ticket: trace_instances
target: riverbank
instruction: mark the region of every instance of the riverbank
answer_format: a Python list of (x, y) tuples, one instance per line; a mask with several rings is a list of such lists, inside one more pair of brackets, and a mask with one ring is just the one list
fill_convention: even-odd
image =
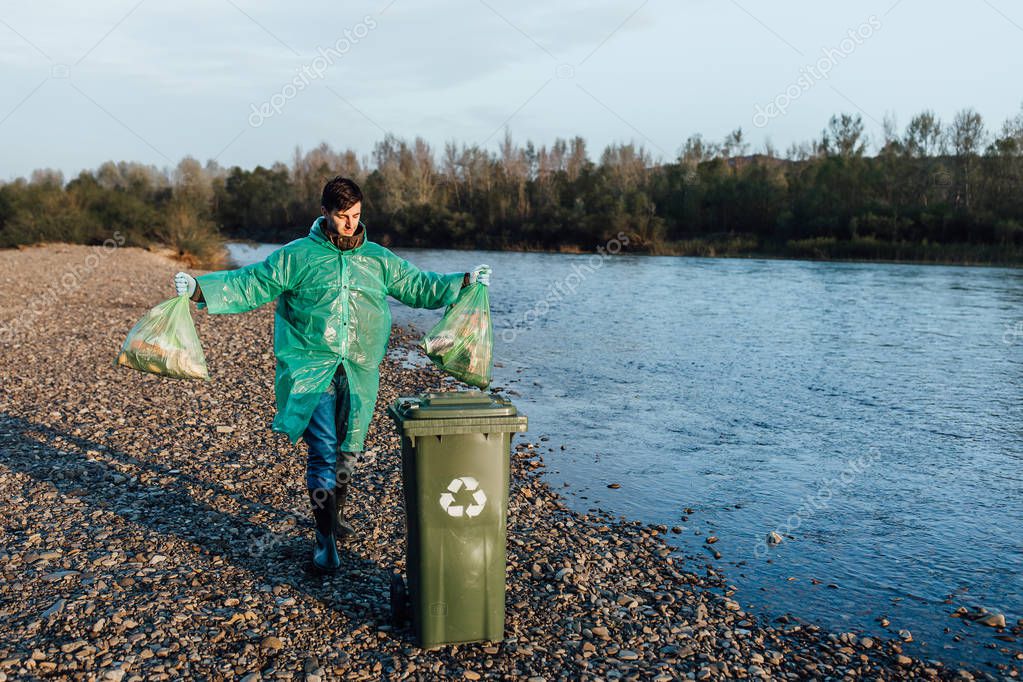
[[(54, 245), (0, 253), (0, 320), (4, 384), (0, 400), (0, 511), (7, 521), (0, 532), (0, 672), (8, 679), (36, 676), (137, 680), (180, 677), (274, 679), (478, 678), (608, 679), (843, 678), (954, 678), (958, 673), (902, 654), (900, 642), (825, 632), (810, 624), (760, 622), (718, 572), (673, 556), (665, 531), (600, 515), (575, 513), (543, 482), (539, 442), (515, 449), (509, 515), (507, 640), (420, 652), (406, 632), (388, 627), (387, 583), (392, 569), (402, 567), (403, 537), (397, 439), (381, 408), (395, 398), (449, 385), (435, 369), (404, 369), (399, 358), (384, 361), (379, 404), (352, 501), (359, 538), (348, 546), (340, 576), (311, 580), (302, 569), (311, 541), (303, 478), (303, 449), (271, 431), (273, 366), (271, 306), (238, 316), (194, 315), (214, 380), (209, 383), (171, 381), (112, 366), (127, 329), (150, 307), (171, 294), (171, 278), (179, 265), (159, 254), (124, 248), (101, 254), (85, 246)], [(391, 346), (403, 352), (416, 340), (410, 333), (396, 331)]]
[(708, 237), (654, 244), (649, 249), (649, 255), (729, 258), (749, 258), (866, 263), (885, 263), (1003, 267), (1023, 267), (1023, 248), (1011, 245), (967, 244), (946, 244), (904, 241), (893, 242), (867, 238), (844, 240), (823, 237), (788, 241), (776, 244), (763, 243), (751, 236), (738, 235), (718, 238)]
[[(911, 265), (944, 265), (1017, 268), (1023, 266), (1023, 248), (1008, 246), (953, 244), (949, 245), (906, 242), (889, 243), (871, 239), (839, 240), (827, 238), (790, 241), (779, 245), (763, 244), (751, 237), (736, 236), (717, 238), (710, 237), (648, 244), (639, 249), (629, 247), (613, 252), (640, 256), (776, 260), (824, 262), (904, 264)], [(600, 253), (595, 245), (588, 250), (574, 245), (564, 245), (557, 249), (548, 249), (516, 244), (500, 251), (514, 253), (538, 253), (583, 255)], [(242, 245), (257, 248), (266, 244), (252, 240), (231, 237), (227, 244)], [(211, 262), (222, 260), (230, 265), (231, 258), (217, 253)], [(451, 246), (451, 251), (476, 250), (471, 247)], [(392, 243), (391, 248), (426, 248), (421, 246), (395, 247)], [(206, 265), (213, 269), (221, 266)], [(295, 237), (301, 236), (297, 231)]]

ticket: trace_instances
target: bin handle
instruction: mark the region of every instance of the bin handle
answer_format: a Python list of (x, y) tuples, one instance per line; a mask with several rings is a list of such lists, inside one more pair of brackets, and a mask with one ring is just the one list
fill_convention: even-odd
[(398, 407), (398, 411), (404, 412), (408, 410), (411, 406), (420, 404), (421, 401), (417, 398), (404, 398), (399, 400)]

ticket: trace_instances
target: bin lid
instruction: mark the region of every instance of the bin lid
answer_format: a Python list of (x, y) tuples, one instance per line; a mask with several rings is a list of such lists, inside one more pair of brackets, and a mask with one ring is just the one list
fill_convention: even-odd
[(401, 397), (389, 406), (387, 412), (395, 421), (401, 433), (408, 437), (456, 435), (478, 433), (482, 434), (524, 432), (528, 426), (527, 416), (518, 414), (514, 405), (508, 400), (476, 390), (421, 394), (416, 397)]
[(415, 398), (403, 398), (400, 402), (405, 419), (451, 419), (481, 417), (512, 417), (517, 415), (517, 410), (509, 400), (477, 390), (464, 391), (436, 392), (423, 394)]

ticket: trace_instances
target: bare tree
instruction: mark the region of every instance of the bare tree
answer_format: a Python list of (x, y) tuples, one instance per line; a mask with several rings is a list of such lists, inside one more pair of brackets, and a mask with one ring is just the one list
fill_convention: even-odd
[(956, 207), (970, 208), (973, 189), (973, 178), (977, 157), (985, 142), (986, 132), (981, 115), (970, 107), (957, 113), (947, 133), (950, 146), (955, 156), (957, 175), (955, 202)]
[(610, 144), (602, 154), (600, 163), (608, 172), (611, 186), (620, 196), (642, 187), (648, 169), (652, 163), (651, 155), (641, 146), (637, 147), (631, 143), (620, 145)]
[(726, 159), (745, 156), (748, 152), (750, 145), (745, 141), (743, 132), (741, 126), (726, 135), (721, 147), (722, 153)]
[(845, 158), (861, 158), (865, 150), (867, 141), (861, 115), (843, 114), (830, 118), (828, 129), (822, 135), (822, 146), (828, 155), (835, 155)]
[(1008, 147), (1011, 147), (1010, 153), (1018, 155), (1023, 155), (1023, 105), (1020, 112), (1005, 121), (1002, 128), (1002, 140), (1008, 142)]
[(588, 154), (585, 141), (582, 137), (576, 136), (569, 144), (568, 157), (567, 157), (565, 170), (570, 181), (575, 181), (589, 162)]
[(409, 200), (418, 205), (429, 204), (433, 201), (434, 193), (437, 183), (437, 174), (432, 150), (427, 142), (421, 137), (417, 137), (411, 149), (407, 149), (405, 174), (412, 194)]
[(53, 189), (59, 189), (63, 187), (64, 183), (64, 176), (62, 171), (54, 169), (47, 168), (43, 169), (37, 169), (32, 171), (29, 184), (33, 185), (42, 186)]
[(186, 156), (178, 164), (173, 173), (174, 196), (176, 200), (184, 203), (192, 209), (200, 213), (204, 212), (211, 203), (213, 195), (212, 179), (206, 172), (205, 168), (194, 157)]
[(911, 158), (921, 158), (939, 155), (944, 152), (944, 143), (945, 139), (941, 120), (931, 111), (925, 111), (912, 118), (902, 139), (903, 152)]

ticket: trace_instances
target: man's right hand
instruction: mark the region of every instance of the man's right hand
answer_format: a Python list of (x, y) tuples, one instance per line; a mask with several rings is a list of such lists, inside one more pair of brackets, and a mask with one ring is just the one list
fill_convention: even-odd
[(178, 272), (174, 278), (174, 283), (177, 295), (187, 295), (190, 299), (194, 296), (197, 285), (195, 278), (184, 272)]

